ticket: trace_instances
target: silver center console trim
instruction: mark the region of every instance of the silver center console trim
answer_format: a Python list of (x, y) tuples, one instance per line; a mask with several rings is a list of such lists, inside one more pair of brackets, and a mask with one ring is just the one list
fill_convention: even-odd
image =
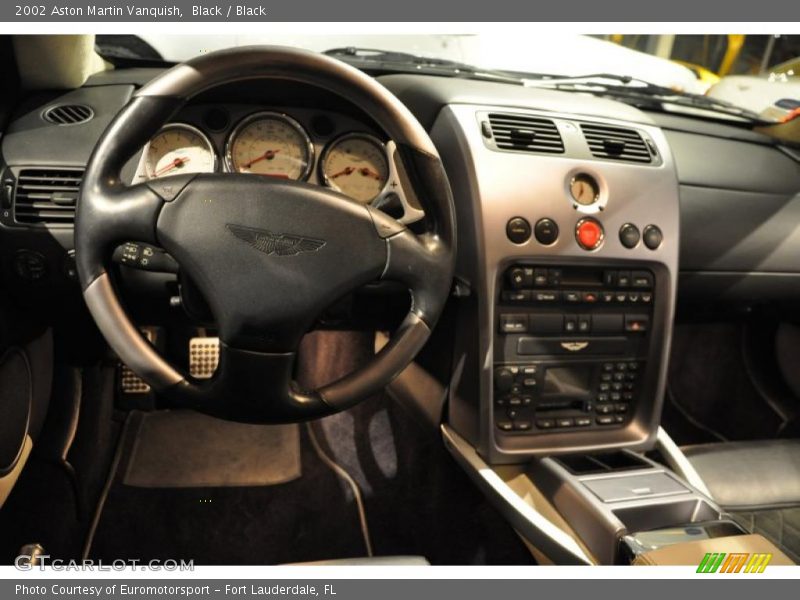
[(472, 446), (452, 429), (446, 425), (442, 425), (441, 429), (445, 445), (460, 465), (487, 497), (523, 537), (557, 564), (596, 564), (572, 537), (554, 524), (512, 490), (510, 486), (480, 457)]
[(657, 435), (656, 447), (673, 470), (696, 489), (709, 498), (713, 498), (712, 494), (699, 474), (688, 459), (663, 428), (659, 427)]

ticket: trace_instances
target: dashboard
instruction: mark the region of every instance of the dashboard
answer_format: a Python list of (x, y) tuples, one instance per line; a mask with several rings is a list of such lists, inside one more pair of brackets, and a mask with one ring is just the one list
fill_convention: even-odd
[[(800, 300), (800, 269), (795, 261), (800, 243), (800, 156), (763, 135), (724, 124), (646, 112), (621, 103), (592, 96), (489, 82), (418, 75), (388, 75), (377, 78), (418, 117), (440, 151), (453, 190), (458, 226), (457, 285), (447, 329), (451, 394), (447, 422), (492, 463), (515, 462), (537, 455), (625, 447), (642, 450), (652, 443), (660, 416), (673, 323), (679, 306)], [(396, 145), (364, 111), (329, 92), (291, 82), (244, 81), (208, 91), (184, 107), (130, 161), (123, 174), (133, 184), (187, 172), (227, 173), (294, 180), (334, 189), (358, 203), (373, 205), (411, 226), (424, 217), (424, 203), (414, 197)], [(50, 309), (81, 301), (74, 274), (72, 227), (82, 172), (101, 133), (137, 88), (159, 74), (158, 70), (130, 69), (95, 76), (81, 89), (32, 98), (20, 107), (2, 139), (0, 237), (3, 279), (19, 302)], [(123, 277), (133, 290), (155, 285), (173, 295), (175, 274), (147, 273), (145, 278)], [(66, 106), (74, 122), (60, 123), (50, 117)]]

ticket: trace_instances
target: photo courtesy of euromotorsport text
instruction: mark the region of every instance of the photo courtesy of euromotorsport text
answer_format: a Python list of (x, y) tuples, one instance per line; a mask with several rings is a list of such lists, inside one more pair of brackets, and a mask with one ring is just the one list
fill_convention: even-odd
[(410, 598), (645, 597), (656, 600), (704, 594), (788, 599), (800, 572), (800, 20), (790, 0), (746, 0), (740, 5), (622, 0), (472, 4), (406, 0), (401, 3), (171, 0), (44, 0), (0, 7), (0, 597), (29, 600), (132, 599), (406, 600)]

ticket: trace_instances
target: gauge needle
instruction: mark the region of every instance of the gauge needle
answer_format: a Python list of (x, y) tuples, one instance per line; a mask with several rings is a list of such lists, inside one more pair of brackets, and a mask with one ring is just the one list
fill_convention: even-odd
[(251, 160), (243, 165), (245, 168), (249, 168), (254, 164), (263, 160), (270, 160), (274, 159), (275, 155), (280, 152), (280, 149), (276, 150), (268, 150), (263, 154)]
[(351, 166), (347, 167), (341, 171), (335, 174), (331, 175), (331, 178), (337, 178), (343, 175), (349, 175), (353, 173), (356, 169)]
[(156, 177), (161, 175), (175, 168), (183, 166), (185, 163), (189, 162), (190, 158), (186, 157), (180, 157), (175, 159), (170, 163), (155, 172)]
[(380, 174), (366, 167), (362, 167), (359, 171), (362, 176), (368, 176), (373, 178), (377, 180), (380, 180), (381, 178)]

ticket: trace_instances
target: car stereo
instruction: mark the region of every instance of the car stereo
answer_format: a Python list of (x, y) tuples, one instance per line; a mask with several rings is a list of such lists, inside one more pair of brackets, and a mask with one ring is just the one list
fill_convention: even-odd
[(497, 299), (494, 366), (493, 421), (497, 434), (513, 436), (546, 434), (554, 432), (622, 427), (629, 423), (642, 390), (641, 382), (647, 367), (648, 347), (654, 307), (655, 274), (649, 269), (638, 269), (513, 264), (504, 271)]

